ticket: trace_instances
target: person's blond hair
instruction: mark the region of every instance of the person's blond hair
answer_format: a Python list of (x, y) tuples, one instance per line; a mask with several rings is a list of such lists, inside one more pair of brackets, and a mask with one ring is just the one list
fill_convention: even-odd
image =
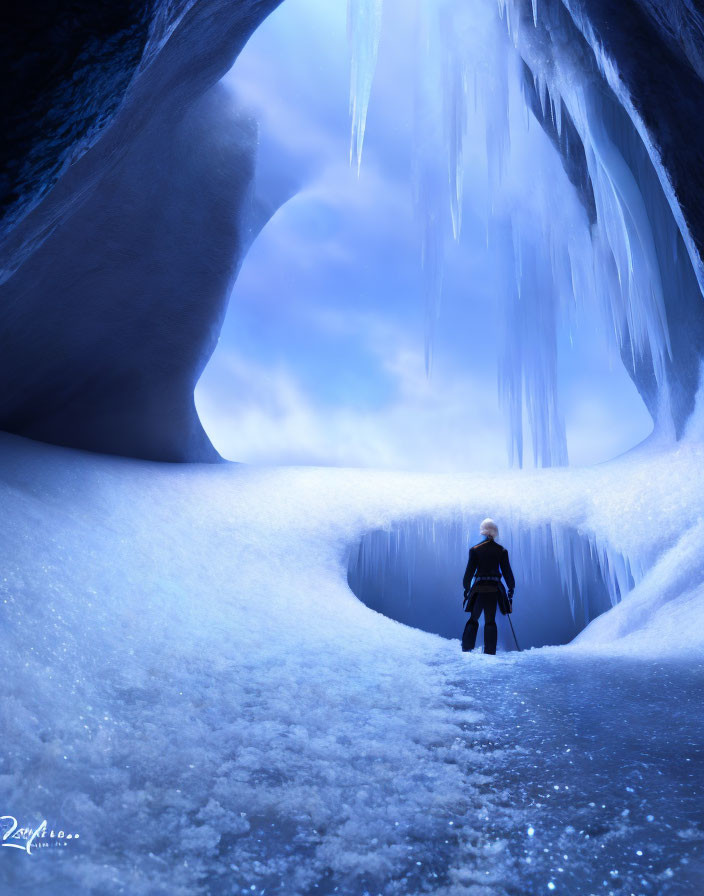
[(490, 518), (486, 518), (480, 525), (480, 535), (494, 538), (498, 537), (499, 530), (497, 524)]

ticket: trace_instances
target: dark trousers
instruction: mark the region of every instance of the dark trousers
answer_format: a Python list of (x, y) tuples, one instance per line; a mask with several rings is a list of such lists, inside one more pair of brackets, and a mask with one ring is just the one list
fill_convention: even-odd
[(465, 627), (462, 638), (462, 651), (471, 651), (475, 646), (480, 616), (484, 611), (484, 652), (488, 654), (495, 654), (497, 643), (497, 626), (495, 620), (498, 602), (498, 593), (483, 594), (479, 593), (476, 597), (470, 617)]

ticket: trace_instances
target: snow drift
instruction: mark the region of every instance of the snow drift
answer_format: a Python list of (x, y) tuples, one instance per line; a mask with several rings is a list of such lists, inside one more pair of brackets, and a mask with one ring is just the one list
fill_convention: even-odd
[[(0, 442), (0, 490), (6, 521), (0, 607), (3, 753), (0, 771), (4, 810), (23, 824), (80, 834), (61, 849), (0, 850), (0, 887), (15, 892), (138, 894), (364, 892), (462, 894), (538, 891), (552, 880), (577, 893), (602, 873), (676, 894), (696, 891), (699, 824), (701, 772), (694, 728), (704, 642), (701, 447), (690, 444), (586, 470), (519, 471), (506, 476), (447, 476), (327, 469), (258, 469), (232, 465), (176, 466), (92, 456), (5, 437)], [(534, 531), (549, 521), (581, 532), (604, 552), (644, 563), (643, 578), (629, 597), (591, 623), (572, 646), (487, 657), (461, 654), (458, 643), (399, 624), (364, 606), (346, 586), (348, 557), (365, 533), (422, 517), (466, 523), (467, 538), (489, 509), (494, 517)], [(529, 569), (516, 563), (518, 607), (530, 598)], [(634, 854), (639, 842), (649, 851), (642, 863)], [(461, 602), (461, 579), (452, 598)]]

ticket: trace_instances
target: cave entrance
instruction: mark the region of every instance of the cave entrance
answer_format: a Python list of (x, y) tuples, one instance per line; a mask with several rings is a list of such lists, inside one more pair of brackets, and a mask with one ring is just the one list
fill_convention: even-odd
[[(437, 520), (427, 516), (395, 523), (388, 528), (369, 530), (351, 550), (348, 565), (348, 585), (358, 598), (370, 608), (404, 624), (448, 638), (459, 639), (468, 615), (462, 610), (462, 581), (470, 545), (478, 541), (479, 520)], [(566, 526), (546, 525), (535, 527), (503, 524), (498, 540), (507, 547), (517, 582), (513, 621), (522, 648), (567, 644), (595, 618), (613, 606), (634, 586), (634, 577), (627, 557), (597, 545), (589, 536)], [(515, 650), (508, 622), (498, 619), (499, 650)], [(477, 643), (482, 644), (483, 616)]]

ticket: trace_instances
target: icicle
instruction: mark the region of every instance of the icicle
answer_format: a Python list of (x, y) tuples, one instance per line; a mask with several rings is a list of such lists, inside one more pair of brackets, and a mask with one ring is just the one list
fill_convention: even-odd
[(599, 217), (616, 263), (622, 300), (621, 309), (614, 310), (625, 317), (634, 363), (648, 351), (652, 357), (656, 381), (663, 383), (666, 357), (672, 357), (658, 254), (652, 227), (641, 190), (632, 171), (604, 128), (599, 97), (591, 96), (588, 108), (587, 128), (592, 152), (588, 155), (596, 197)]
[[(434, 333), (440, 309), (447, 246), (451, 237), (459, 242), (462, 226), (466, 132), (485, 133), (487, 186), (485, 230), (487, 245), (504, 280), (498, 298), (507, 327), (520, 337), (505, 336), (497, 384), (508, 424), (507, 444), (511, 463), (524, 464), (524, 436), (530, 440), (535, 465), (567, 463), (565, 425), (558, 398), (557, 368), (558, 335), (585, 323), (576, 317), (586, 309), (614, 358), (625, 358), (634, 370), (651, 363), (660, 396), (661, 416), (668, 417), (668, 368), (672, 355), (664, 298), (674, 308), (699, 292), (687, 251), (644, 145), (617, 101), (579, 76), (581, 62), (572, 61), (568, 47), (558, 46), (543, 31), (545, 12), (536, 1), (502, 0), (477, 29), (478, 10), (459, 0), (415, 0), (419, 18), (415, 96), (415, 132), (412, 150), (414, 205), (420, 236), (425, 314), (425, 362), (428, 375), (432, 367)], [(367, 114), (379, 45), (383, 0), (348, 0), (351, 65), (350, 104), (351, 124), (350, 156), (360, 170)], [(567, 158), (584, 152), (589, 209), (586, 213), (566, 181), (557, 154), (552, 150), (539, 131), (529, 120), (537, 104), (536, 115)], [(579, 586), (579, 554), (571, 554), (574, 569), (568, 590)], [(623, 583), (624, 574), (614, 559), (605, 559)]]
[(350, 109), (351, 125), (350, 148), (350, 164), (356, 159), (358, 175), (360, 171), (368, 108), (376, 65), (382, 26), (383, 10), (383, 0), (348, 0), (348, 34), (351, 50), (350, 85)]
[[(416, 36), (418, 61), (415, 87), (413, 161), (413, 191), (415, 215), (420, 230), (422, 283), (425, 306), (425, 368), (427, 377), (431, 374), (435, 330), (440, 310), (444, 274), (446, 235), (452, 224), (458, 228), (460, 223), (461, 177), (463, 127), (448, 122), (448, 114), (457, 116), (457, 106), (462, 97), (448, 97), (448, 83), (456, 87), (457, 69), (448, 76), (447, 67), (441, 63), (445, 56), (439, 50), (445, 43), (435, 8), (425, 3), (420, 5)], [(448, 159), (450, 166), (450, 178), (442, 159)], [(437, 104), (438, 93), (445, 98), (444, 104)]]
[(448, 160), (449, 198), (453, 237), (459, 242), (462, 220), (464, 168), (464, 147), (467, 119), (467, 99), (468, 93), (466, 68), (458, 53), (448, 53), (449, 58), (444, 67), (443, 74), (443, 90), (446, 137), (446, 145)]

